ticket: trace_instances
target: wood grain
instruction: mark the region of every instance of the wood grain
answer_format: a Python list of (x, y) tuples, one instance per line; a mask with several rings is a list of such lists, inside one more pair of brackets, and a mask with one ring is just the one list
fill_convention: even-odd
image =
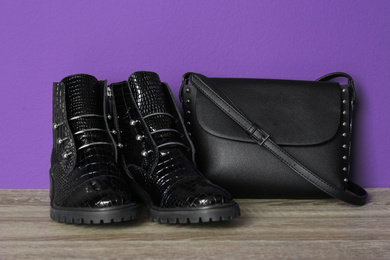
[(104, 225), (75, 225), (63, 224), (52, 221), (49, 216), (49, 205), (48, 190), (0, 190), (0, 259), (159, 259), (390, 259), (390, 188), (368, 189), (370, 196), (369, 203), (362, 207), (351, 206), (334, 200), (237, 200), (241, 207), (242, 217), (229, 222), (186, 225), (168, 225), (149, 222), (143, 210), (140, 219), (132, 222)]

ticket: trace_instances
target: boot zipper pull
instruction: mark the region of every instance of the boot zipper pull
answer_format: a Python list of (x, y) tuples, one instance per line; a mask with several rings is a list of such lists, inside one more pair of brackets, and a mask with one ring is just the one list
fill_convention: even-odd
[(107, 90), (107, 95), (108, 97), (112, 97), (112, 91), (110, 87), (108, 85)]

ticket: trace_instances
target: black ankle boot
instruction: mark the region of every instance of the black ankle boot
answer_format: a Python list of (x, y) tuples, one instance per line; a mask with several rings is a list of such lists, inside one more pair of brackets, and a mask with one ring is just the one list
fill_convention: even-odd
[(138, 205), (133, 200), (129, 185), (129, 177), (116, 164), (116, 149), (106, 126), (106, 118), (103, 107), (105, 81), (98, 81), (93, 76), (82, 74), (70, 76), (53, 85), (53, 148), (51, 157), (50, 180), (51, 218), (59, 222), (93, 224), (127, 221), (135, 218), (138, 213)]
[(128, 175), (132, 178), (134, 190), (146, 205), (149, 216), (151, 220), (162, 223), (192, 223), (227, 220), (235, 218), (240, 215), (239, 207), (225, 190), (211, 183), (194, 168), (193, 159), (193, 146), (184, 127), (183, 122), (172, 94), (167, 84), (162, 84), (157, 74), (152, 72), (136, 72), (130, 76), (129, 81), (111, 84), (107, 90), (114, 120), (112, 125), (113, 131), (119, 133), (114, 137), (119, 148), (120, 159)]

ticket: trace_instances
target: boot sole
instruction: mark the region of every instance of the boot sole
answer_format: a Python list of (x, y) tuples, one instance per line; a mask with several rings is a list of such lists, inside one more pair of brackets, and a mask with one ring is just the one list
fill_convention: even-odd
[(229, 221), (240, 216), (240, 210), (238, 204), (234, 202), (233, 203), (212, 206), (192, 208), (179, 208), (171, 209), (159, 208), (147, 205), (147, 213), (150, 220), (161, 223), (178, 224), (204, 223), (209, 222)]
[(133, 220), (137, 218), (139, 214), (138, 210), (139, 206), (136, 202), (122, 207), (116, 207), (97, 209), (83, 208), (79, 209), (59, 208), (55, 208), (51, 207), (50, 211), (50, 215), (52, 219), (58, 222), (72, 224), (102, 224), (122, 222)]

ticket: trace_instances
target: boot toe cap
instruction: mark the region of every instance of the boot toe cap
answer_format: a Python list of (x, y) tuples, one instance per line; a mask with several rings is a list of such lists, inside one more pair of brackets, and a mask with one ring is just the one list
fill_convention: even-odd
[(223, 189), (218, 186), (213, 184), (205, 179), (196, 179), (191, 181), (177, 185), (170, 190), (169, 195), (162, 202), (161, 206), (165, 207), (174, 208), (202, 207), (218, 205), (229, 203), (231, 203), (233, 200), (230, 194)]

